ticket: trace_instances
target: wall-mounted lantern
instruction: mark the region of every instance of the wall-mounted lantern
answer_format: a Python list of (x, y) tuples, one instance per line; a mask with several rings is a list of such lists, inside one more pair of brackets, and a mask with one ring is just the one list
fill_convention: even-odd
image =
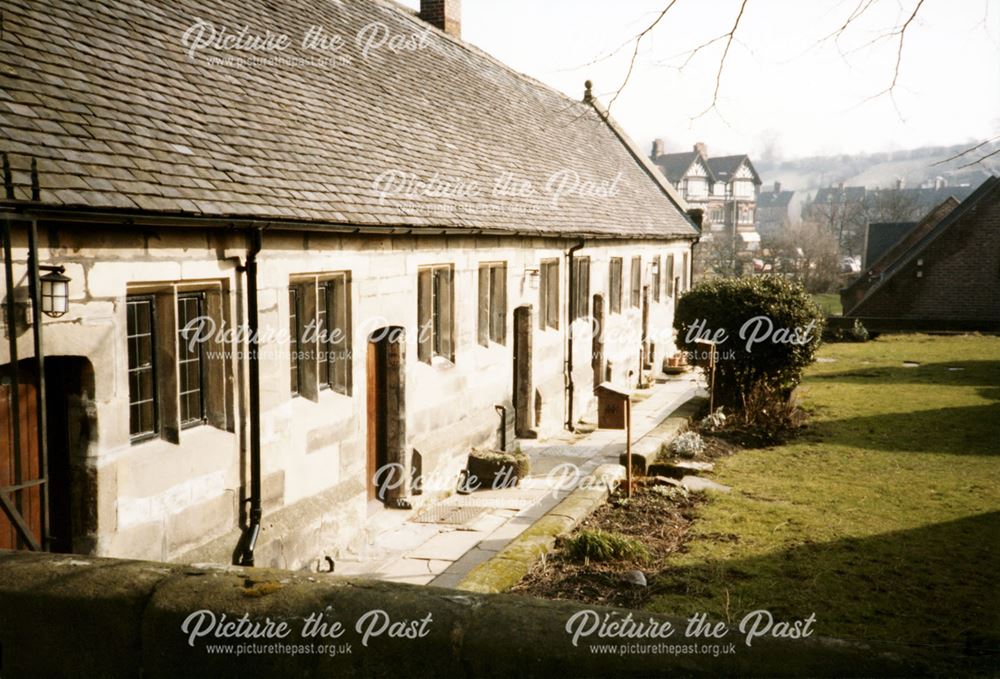
[(527, 268), (523, 271), (527, 280), (527, 284), (530, 289), (538, 289), (540, 282), (540, 268)]
[(52, 266), (40, 265), (39, 268), (49, 272), (45, 275), (40, 277), (41, 289), (41, 311), (50, 317), (57, 318), (65, 314), (68, 310), (68, 299), (69, 295), (68, 284), (71, 279), (63, 274), (65, 270), (63, 266)]

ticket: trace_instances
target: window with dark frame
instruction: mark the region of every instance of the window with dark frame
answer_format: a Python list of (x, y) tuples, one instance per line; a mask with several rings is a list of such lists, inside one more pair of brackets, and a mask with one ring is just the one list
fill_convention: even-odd
[(636, 256), (632, 258), (631, 269), (631, 287), (630, 306), (637, 308), (640, 306), (641, 298), (641, 283), (642, 279), (641, 268), (641, 256)]
[(317, 324), (320, 329), (319, 340), (321, 345), (325, 344), (325, 350), (320, 359), (320, 384), (340, 394), (351, 395), (352, 390), (351, 297), (351, 277), (345, 272), (320, 281), (318, 290), (320, 295), (316, 314), (323, 317)]
[(204, 316), (205, 293), (200, 292), (177, 295), (177, 318), (178, 336), (177, 359), (179, 375), (180, 421), (182, 428), (200, 425), (206, 421), (205, 400), (205, 368), (203, 347), (205, 343), (192, 341), (198, 334), (197, 320)]
[(620, 313), (622, 302), (622, 286), (623, 282), (622, 275), (622, 257), (614, 257), (610, 259), (609, 270), (609, 305), (611, 313)]
[(541, 261), (540, 268), (540, 302), (539, 317), (541, 329), (551, 328), (559, 330), (559, 263), (558, 259)]
[(289, 346), (290, 368), (290, 389), (292, 396), (298, 396), (301, 382), (302, 364), (299, 348), (301, 334), (300, 329), (300, 299), (299, 290), (294, 287), (289, 287)]
[(418, 269), (418, 358), (421, 362), (430, 363), (435, 355), (454, 362), (454, 314), (453, 265), (436, 265), (422, 268)]
[(652, 291), (653, 301), (659, 302), (661, 298), (661, 275), (660, 271), (661, 265), (661, 260), (660, 256), (653, 257), (652, 266), (652, 279), (650, 285)]
[[(291, 379), (293, 395), (305, 394), (311, 398), (326, 389), (349, 396), (352, 392), (352, 380), (351, 291), (350, 272), (339, 272), (334, 274), (320, 274), (304, 278), (300, 277), (289, 284), (289, 304)], [(305, 302), (314, 291), (316, 300), (314, 316), (308, 313), (309, 306)]]
[(668, 298), (673, 296), (675, 291), (674, 286), (674, 254), (669, 254), (666, 258), (666, 270), (665, 274), (666, 294)]
[(590, 308), (590, 257), (576, 257), (573, 259), (574, 273), (574, 315), (573, 320), (589, 317)]
[(158, 432), (158, 417), (155, 360), (154, 328), (155, 302), (152, 296), (131, 296), (126, 299), (130, 422), (130, 436), (133, 442), (155, 437)]
[(479, 306), (478, 313), (478, 340), (481, 345), (488, 347), (491, 341), (500, 344), (506, 344), (506, 296), (507, 290), (506, 263), (484, 263), (479, 266), (478, 281), (479, 286), (478, 297)]

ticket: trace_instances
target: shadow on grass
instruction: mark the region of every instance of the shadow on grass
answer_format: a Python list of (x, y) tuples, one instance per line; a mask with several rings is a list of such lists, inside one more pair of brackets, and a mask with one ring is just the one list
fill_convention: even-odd
[(750, 559), (713, 560), (694, 566), (665, 569), (654, 579), (649, 609), (686, 616), (702, 611), (726, 620), (726, 607), (734, 624), (749, 612), (764, 607), (778, 619), (802, 618), (816, 613), (816, 635), (861, 641), (875, 648), (921, 659), (943, 672), (996, 672), (1000, 658), (1000, 591), (996, 574), (996, 551), (1000, 542), (1000, 512), (991, 512), (958, 520), (864, 538), (851, 538), (828, 543), (805, 543), (789, 549)]
[(894, 366), (880, 366), (868, 368), (860, 368), (836, 372), (817, 372), (809, 376), (810, 380), (834, 381), (857, 384), (871, 384), (877, 381), (878, 384), (917, 384), (994, 387), (1000, 383), (1000, 358), (995, 361), (964, 361), (960, 360), (944, 363), (922, 363), (916, 367)]
[(989, 456), (1000, 455), (1000, 402), (987, 405), (942, 408), (820, 421), (810, 427), (809, 438), (833, 445), (842, 445), (871, 450)]

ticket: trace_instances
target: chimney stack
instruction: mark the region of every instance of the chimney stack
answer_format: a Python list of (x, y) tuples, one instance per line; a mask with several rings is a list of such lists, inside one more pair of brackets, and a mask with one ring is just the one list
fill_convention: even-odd
[(937, 176), (935, 179), (934, 188), (940, 190), (947, 186), (947, 182), (943, 176)]
[(780, 193), (781, 189), (781, 185), (780, 181), (775, 181), (774, 184), (774, 188), (773, 190), (775, 194)]
[(461, 39), (461, 0), (421, 0), (419, 17), (424, 21), (440, 29), (456, 39)]
[(665, 143), (664, 139), (660, 138), (656, 138), (653, 142), (651, 154), (651, 158), (655, 161), (657, 158), (665, 153)]
[(898, 190), (903, 189), (905, 183), (903, 178), (902, 177), (898, 177), (895, 182), (895, 188)]
[(693, 150), (700, 155), (702, 159), (708, 159), (707, 148), (703, 142), (699, 142), (694, 145)]

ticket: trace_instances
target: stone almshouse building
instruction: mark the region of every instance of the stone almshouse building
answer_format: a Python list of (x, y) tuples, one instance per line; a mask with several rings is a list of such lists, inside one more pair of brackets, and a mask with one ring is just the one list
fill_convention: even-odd
[[(690, 250), (699, 233), (683, 200), (588, 94), (578, 102), (514, 71), (459, 39), (458, 2), (426, 2), (421, 16), (382, 0), (254, 2), (84, 3), (49, 0), (6, 4), (0, 54), (0, 146), (14, 170), (2, 212), (12, 239), (3, 307), (15, 312), (0, 353), (5, 378), (0, 388), (0, 488), (37, 543), (54, 550), (173, 561), (254, 561), (257, 565), (299, 568), (358, 549), (380, 512), (415, 506), (453, 488), (472, 445), (496, 446), (501, 425), (523, 437), (570, 427), (591, 404), (596, 381), (635, 382), (643, 346), (652, 365), (674, 350), (670, 330), (675, 299), (689, 284)], [(68, 312), (55, 318), (31, 311), (28, 237), (34, 227), (41, 275), (58, 265), (69, 279)], [(380, 496), (371, 473), (389, 462), (407, 469), (407, 482)], [(246, 28), (246, 35), (285, 34), (289, 44), (270, 50), (224, 40)], [(44, 404), (37, 398), (34, 338), (39, 322), (45, 369)], [(0, 548), (29, 543), (0, 511)], [(206, 343), (188, 342), (192, 320), (216, 331)], [(324, 37), (342, 36), (341, 48), (317, 46), (316, 26)], [(37, 444), (44, 429), (48, 484)], [(246, 336), (256, 325), (261, 341), (255, 353)], [(37, 160), (37, 195), (32, 196), (31, 159)], [(606, 331), (594, 338), (592, 319)]]

